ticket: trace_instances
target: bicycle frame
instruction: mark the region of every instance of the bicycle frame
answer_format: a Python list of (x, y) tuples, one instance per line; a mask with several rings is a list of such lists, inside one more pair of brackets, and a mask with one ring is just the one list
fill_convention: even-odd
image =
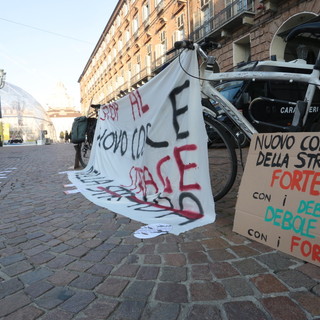
[[(234, 123), (245, 133), (247, 137), (251, 139), (253, 134), (258, 132), (233, 104), (218, 92), (215, 88), (210, 85), (209, 81), (204, 80), (201, 86), (202, 88), (202, 92), (205, 96), (210, 98), (218, 102), (223, 110)], [(210, 113), (210, 110), (206, 108), (206, 111)]]
[[(292, 82), (299, 82), (308, 83), (308, 87), (305, 95), (304, 102), (308, 103), (302, 121), (302, 125), (305, 125), (313, 99), (316, 87), (320, 87), (320, 79), (319, 81), (320, 71), (318, 68), (314, 68), (311, 74), (299, 74), (293, 73), (271, 72), (249, 71), (219, 73), (213, 73), (213, 65), (215, 61), (215, 58), (207, 55), (197, 44), (194, 44), (198, 54), (202, 59), (204, 61), (200, 68), (201, 89), (203, 95), (212, 99), (219, 103), (221, 108), (227, 115), (246, 135), (251, 140), (253, 133), (257, 133), (257, 131), (235, 106), (214, 88), (209, 81), (247, 80), (255, 81), (256, 80), (280, 80)], [(296, 108), (294, 116), (294, 126), (298, 123), (300, 117), (298, 108)], [(320, 50), (318, 56), (318, 61), (320, 61)]]

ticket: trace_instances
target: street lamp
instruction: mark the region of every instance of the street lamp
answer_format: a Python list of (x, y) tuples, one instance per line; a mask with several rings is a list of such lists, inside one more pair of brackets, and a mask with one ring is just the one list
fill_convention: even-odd
[[(0, 69), (0, 89), (2, 89), (3, 88), (5, 84), (5, 80), (6, 74), (4, 71), (4, 69)], [(3, 145), (3, 141), (2, 136), (3, 138), (3, 133), (2, 120), (0, 123), (0, 147), (4, 146)], [(1, 101), (1, 96), (0, 99), (0, 119), (2, 118)]]

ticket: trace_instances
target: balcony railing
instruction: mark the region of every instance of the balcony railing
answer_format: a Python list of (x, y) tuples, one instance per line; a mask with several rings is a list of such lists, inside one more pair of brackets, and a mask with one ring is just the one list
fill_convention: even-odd
[(132, 77), (131, 78), (131, 86), (133, 86), (138, 83), (144, 80), (150, 80), (148, 79), (152, 77), (151, 70), (151, 68), (150, 67), (146, 67), (137, 73)]
[(109, 94), (106, 97), (104, 103), (119, 99), (122, 96), (133, 90), (146, 82), (152, 78), (151, 67), (147, 67), (138, 72), (127, 81), (120, 85), (116, 88)]
[(253, 6), (254, 2), (253, 0), (237, 0), (234, 1), (224, 9), (210, 18), (206, 21), (199, 27), (192, 32), (190, 36), (193, 41), (197, 41), (219, 29), (227, 25), (233, 21), (236, 22), (235, 20), (242, 17), (245, 13), (253, 14), (254, 10)]
[(146, 20), (143, 21), (144, 28), (147, 29), (150, 25), (150, 18), (148, 17), (144, 19)]
[(160, 67), (165, 64), (166, 60), (166, 56), (165, 54), (152, 61), (151, 67), (152, 65), (152, 70), (156, 70), (159, 66)]

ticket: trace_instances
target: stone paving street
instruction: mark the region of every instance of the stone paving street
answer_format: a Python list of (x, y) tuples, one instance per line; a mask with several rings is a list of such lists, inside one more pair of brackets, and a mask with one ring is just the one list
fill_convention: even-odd
[(60, 320), (76, 319), (145, 320), (240, 320), (287, 319), (291, 320), (320, 319), (320, 268), (277, 251), (232, 232), (237, 185), (226, 198), (216, 204), (217, 218), (216, 223), (189, 231), (178, 236), (165, 235), (145, 240), (136, 239), (133, 234), (142, 224), (92, 204), (79, 193), (65, 195), (63, 185), (70, 183), (66, 174), (59, 173), (73, 168), (74, 150), (72, 144), (53, 144), (55, 145), (0, 147), (0, 172), (16, 167), (0, 179), (0, 319), (13, 320), (25, 319)]

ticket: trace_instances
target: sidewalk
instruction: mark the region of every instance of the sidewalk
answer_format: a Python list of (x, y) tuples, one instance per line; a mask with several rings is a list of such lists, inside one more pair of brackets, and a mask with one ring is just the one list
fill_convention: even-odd
[(84, 198), (80, 193), (65, 195), (63, 185), (70, 183), (66, 174), (58, 173), (73, 169), (74, 149), (72, 144), (53, 144), (55, 145), (4, 147), (0, 148), (0, 171), (15, 167), (0, 180), (0, 319), (25, 320), (38, 319), (53, 320), (84, 319), (137, 320), (217, 320), (221, 319), (240, 320), (287, 319), (291, 320), (320, 319), (320, 268), (247, 239), (232, 232), (237, 186), (222, 200), (216, 204), (217, 219), (215, 223), (189, 231), (179, 236), (167, 235), (145, 240), (136, 239), (133, 234), (142, 224), (96, 206)]

